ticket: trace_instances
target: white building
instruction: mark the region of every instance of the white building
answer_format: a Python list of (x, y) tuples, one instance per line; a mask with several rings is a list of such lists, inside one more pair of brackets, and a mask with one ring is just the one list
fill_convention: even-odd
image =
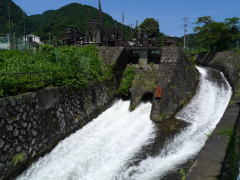
[(30, 34), (23, 37), (24, 42), (33, 43), (39, 44), (43, 44), (43, 42), (41, 42), (40, 37), (37, 36), (33, 34)]
[(10, 49), (10, 43), (4, 43), (0, 42), (0, 50), (3, 49)]
[(10, 41), (9, 37), (0, 37), (0, 49), (10, 49)]

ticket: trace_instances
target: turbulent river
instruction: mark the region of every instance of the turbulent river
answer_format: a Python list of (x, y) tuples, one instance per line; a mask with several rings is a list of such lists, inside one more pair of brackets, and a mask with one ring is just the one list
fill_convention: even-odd
[(232, 94), (231, 88), (221, 72), (210, 69), (198, 67), (200, 74), (200, 83), (196, 94), (188, 105), (178, 113), (176, 117), (181, 120), (189, 123), (189, 125), (172, 138), (167, 141), (157, 156), (146, 156), (145, 158), (136, 160), (140, 163), (131, 163), (138, 158), (137, 154), (141, 151), (142, 147), (152, 143), (155, 139), (157, 129), (154, 123), (150, 119), (151, 103), (142, 104), (133, 112), (127, 111), (131, 102), (119, 100), (110, 108), (84, 127), (61, 142), (48, 154), (41, 158), (16, 179), (21, 180), (156, 180), (160, 179), (170, 171), (177, 168), (198, 153), (204, 145), (208, 137), (215, 128), (222, 116), (228, 104)]

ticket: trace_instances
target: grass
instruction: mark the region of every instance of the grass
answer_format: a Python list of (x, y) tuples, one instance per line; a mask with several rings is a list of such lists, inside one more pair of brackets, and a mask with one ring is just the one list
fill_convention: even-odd
[(163, 113), (161, 115), (160, 113), (160, 118), (161, 122), (163, 120), (165, 120), (170, 118), (170, 116), (164, 113)]
[(235, 95), (233, 95), (237, 98), (239, 98), (240, 96), (240, 88), (238, 87), (235, 92)]
[(236, 179), (239, 174), (239, 137), (239, 130), (237, 130), (238, 132), (234, 134), (234, 130), (232, 129), (226, 129), (221, 132), (221, 133), (229, 138), (229, 144), (227, 149), (226, 156), (224, 162), (222, 171), (219, 179)]
[(25, 153), (19, 153), (17, 154), (13, 157), (12, 162), (15, 166), (16, 165), (23, 162), (26, 158), (26, 157)]
[(74, 46), (56, 47), (45, 45), (40, 47), (38, 53), (34, 52), (28, 52), (0, 50), (0, 97), (3, 97), (40, 89), (50, 86), (64, 86), (76, 88), (80, 88), (92, 83), (105, 81), (112, 78), (112, 71), (111, 67), (103, 63), (99, 56), (97, 48), (94, 46), (85, 46), (80, 48)]
[(179, 172), (179, 173), (181, 180), (186, 180), (186, 173), (184, 169), (180, 169)]
[(218, 134), (225, 136), (229, 138), (231, 138), (233, 134), (233, 129), (231, 128), (227, 128), (229, 129), (218, 130)]

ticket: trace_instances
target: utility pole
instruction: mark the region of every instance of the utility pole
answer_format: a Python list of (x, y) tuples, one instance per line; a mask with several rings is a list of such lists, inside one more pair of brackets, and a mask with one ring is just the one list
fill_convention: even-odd
[(186, 44), (186, 37), (188, 30), (188, 22), (189, 18), (188, 17), (184, 17), (183, 21), (184, 19), (184, 50), (186, 50), (187, 49)]
[(139, 26), (138, 20), (136, 20), (136, 26), (137, 40), (137, 44), (139, 47), (140, 42), (141, 30)]
[(115, 29), (115, 36), (114, 34), (115, 38), (114, 36), (115, 46), (117, 46), (118, 36), (117, 32), (118, 34), (117, 29), (117, 23), (115, 21), (115, 27), (114, 25)]
[(9, 20), (8, 18), (9, 22), (9, 35), (11, 32), (11, 14), (10, 3), (8, 3), (8, 16)]
[(11, 14), (10, 3), (8, 3), (8, 11), (9, 25), (9, 34), (8, 38), (10, 38), (8, 40), (10, 44), (10, 50), (12, 50), (12, 46), (11, 37)]
[(50, 32), (48, 33), (49, 37), (49, 46), (51, 43), (51, 37)]
[(100, 33), (100, 43), (102, 43), (103, 39), (103, 13), (102, 9), (101, 0), (99, 0), (98, 4), (99, 8), (99, 19)]
[(138, 26), (138, 20), (136, 20), (136, 29)]
[(131, 32), (131, 41), (133, 38), (133, 28), (132, 24), (130, 24)]
[(123, 24), (122, 29), (122, 44), (124, 47), (124, 25), (125, 21), (124, 23), (125, 19), (124, 12), (122, 14), (122, 26)]
[(102, 9), (101, 0), (99, 0), (99, 5), (98, 3), (99, 9), (99, 22), (100, 28), (103, 28), (103, 13)]
[(158, 29), (156, 29), (156, 33), (155, 42), (151, 43), (155, 45), (153, 46), (158, 46), (158, 42), (157, 42), (159, 37), (160, 27), (159, 21), (157, 18), (156, 21), (158, 25)]
[(26, 23), (25, 20), (26, 22), (25, 14), (23, 12), (24, 20), (24, 43), (26, 43)]
[(122, 23), (124, 26), (125, 20), (124, 11), (122, 14)]

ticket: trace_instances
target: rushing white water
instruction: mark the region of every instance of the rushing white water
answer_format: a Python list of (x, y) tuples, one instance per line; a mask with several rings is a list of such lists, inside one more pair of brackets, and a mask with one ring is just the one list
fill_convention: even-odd
[(176, 168), (198, 153), (204, 145), (208, 136), (215, 128), (226, 108), (230, 99), (232, 93), (231, 88), (224, 77), (221, 74), (222, 82), (218, 83), (210, 78), (211, 70), (199, 67), (198, 69), (201, 75), (199, 87), (197, 93), (191, 101), (176, 117), (190, 123), (190, 125), (172, 139), (169, 139), (158, 156), (154, 157), (148, 157), (136, 165), (129, 166), (128, 162), (140, 151), (142, 147), (154, 141), (155, 127), (150, 120), (151, 103), (141, 104), (139, 108), (135, 111), (130, 113), (128, 110), (129, 102), (119, 101), (109, 109), (83, 128), (63, 141), (50, 153), (36, 162), (24, 173), (17, 179), (22, 180), (150, 180), (159, 179), (171, 170)]
[(199, 88), (197, 93), (191, 101), (182, 111), (178, 113), (177, 117), (192, 124), (185, 129), (172, 140), (168, 141), (159, 156), (155, 157), (149, 157), (141, 162), (138, 166), (134, 166), (130, 168), (123, 172), (119, 175), (119, 179), (136, 180), (149, 180), (158, 179), (162, 177), (169, 171), (176, 168), (183, 163), (188, 159), (196, 155), (201, 149), (204, 145), (208, 137), (213, 131), (223, 115), (232, 95), (231, 87), (230, 86), (222, 74), (221, 74), (223, 82), (218, 83), (212, 80), (208, 72), (214, 71), (205, 68), (197, 67), (201, 75), (200, 80)]
[(117, 173), (127, 162), (144, 144), (149, 143), (154, 136), (154, 125), (150, 119), (151, 103), (143, 104), (135, 111), (131, 113), (128, 110), (130, 102), (118, 101), (117, 103), (83, 128), (63, 141), (50, 153), (35, 163), (22, 175), (17, 179), (22, 180), (67, 180), (111, 180)]

